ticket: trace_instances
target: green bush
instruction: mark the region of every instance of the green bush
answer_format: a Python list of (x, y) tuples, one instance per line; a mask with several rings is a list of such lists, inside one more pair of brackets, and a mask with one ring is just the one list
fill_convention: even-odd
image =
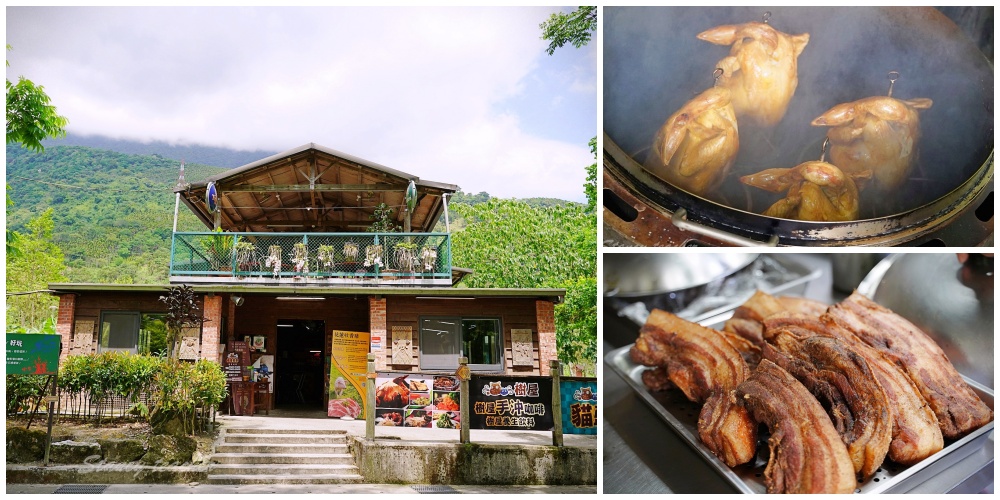
[(45, 388), (45, 383), (48, 377), (35, 375), (6, 375), (6, 407), (7, 415), (11, 415), (19, 412), (28, 410), (30, 405), (38, 396), (42, 395)]

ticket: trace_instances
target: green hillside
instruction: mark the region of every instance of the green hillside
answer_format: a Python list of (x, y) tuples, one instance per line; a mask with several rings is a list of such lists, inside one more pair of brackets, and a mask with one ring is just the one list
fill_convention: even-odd
[[(66, 253), (67, 278), (74, 282), (166, 282), (175, 196), (172, 191), (178, 176), (179, 162), (154, 156), (128, 155), (105, 150), (73, 146), (48, 148), (42, 153), (35, 153), (14, 145), (8, 145), (6, 171), (9, 197), (14, 204), (7, 207), (7, 227), (21, 232), (28, 221), (50, 207), (54, 210), (54, 242)], [(225, 169), (188, 163), (185, 170), (188, 181), (203, 179)], [(182, 206), (178, 230), (204, 230), (203, 226)]]

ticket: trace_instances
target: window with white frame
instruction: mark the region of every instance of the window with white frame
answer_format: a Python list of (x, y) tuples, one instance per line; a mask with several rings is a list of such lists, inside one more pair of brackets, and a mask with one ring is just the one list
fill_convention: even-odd
[(433, 370), (457, 370), (459, 357), (467, 356), (470, 369), (480, 371), (503, 371), (503, 352), (502, 329), (500, 320), (495, 318), (429, 317), (422, 317), (420, 321), (419, 343), (420, 351), (420, 365), (422, 369)]

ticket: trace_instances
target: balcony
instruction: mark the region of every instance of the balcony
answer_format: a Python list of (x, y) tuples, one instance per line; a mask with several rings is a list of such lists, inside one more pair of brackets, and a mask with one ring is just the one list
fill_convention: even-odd
[(170, 282), (175, 283), (321, 284), (337, 286), (363, 285), (450, 286), (452, 281), (450, 235), (446, 233), (356, 233), (178, 232), (173, 234), (170, 267)]

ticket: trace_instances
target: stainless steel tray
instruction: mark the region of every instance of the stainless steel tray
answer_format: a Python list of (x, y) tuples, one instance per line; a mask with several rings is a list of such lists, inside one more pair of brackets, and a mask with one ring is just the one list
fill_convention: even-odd
[[(605, 356), (606, 361), (664, 421), (730, 483), (743, 493), (766, 493), (763, 474), (766, 463), (767, 446), (759, 447), (758, 455), (753, 463), (731, 468), (721, 461), (703, 445), (698, 437), (697, 422), (700, 406), (687, 400), (679, 390), (652, 393), (642, 383), (641, 374), (647, 367), (632, 362), (629, 356), (630, 345), (612, 351)], [(886, 460), (874, 476), (858, 486), (856, 493), (904, 493), (919, 486), (949, 467), (971, 456), (983, 447), (991, 438), (994, 425), (993, 421), (957, 441), (947, 442), (943, 450), (912, 466), (903, 466)], [(993, 391), (963, 376), (968, 384), (992, 410), (994, 405)], [(972, 460), (981, 460), (983, 468), (992, 461), (993, 452), (978, 455)], [(717, 319), (706, 326), (718, 326)]]

